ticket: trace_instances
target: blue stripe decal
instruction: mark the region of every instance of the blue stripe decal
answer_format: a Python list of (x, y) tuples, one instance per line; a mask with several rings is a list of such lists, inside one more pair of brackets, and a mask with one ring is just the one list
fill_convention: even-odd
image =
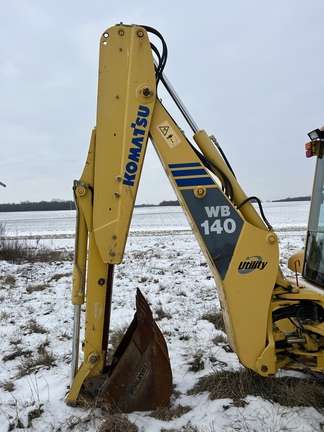
[(172, 175), (175, 177), (182, 177), (200, 175), (207, 175), (206, 171), (202, 168), (197, 168), (199, 169), (193, 169), (175, 170), (171, 171)]
[(214, 183), (214, 181), (209, 177), (190, 177), (192, 178), (177, 179), (175, 180), (178, 187), (194, 186), (198, 186), (213, 185)]
[(202, 165), (198, 162), (194, 163), (190, 163), (176, 164), (169, 164), (169, 168), (171, 169), (176, 168), (180, 168), (193, 167), (200, 166)]

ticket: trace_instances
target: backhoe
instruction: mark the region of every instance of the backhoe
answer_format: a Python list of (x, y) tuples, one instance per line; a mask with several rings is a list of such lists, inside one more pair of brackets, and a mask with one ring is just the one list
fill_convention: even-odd
[[(310, 134), (311, 141), (307, 145), (307, 155), (318, 158), (305, 249), (289, 260), (289, 266), (297, 276), (290, 279), (284, 277), (279, 266), (279, 252), (277, 236), (264, 214), (260, 200), (245, 194), (216, 138), (199, 129), (164, 74), (167, 48), (162, 36), (155, 30), (146, 26), (120, 24), (105, 30), (100, 41), (97, 116), (83, 173), (73, 186), (77, 210), (77, 214), (72, 299), (74, 306), (74, 325), (71, 387), (66, 400), (70, 406), (92, 400), (105, 409), (118, 409), (124, 412), (153, 409), (167, 404), (172, 390), (172, 375), (166, 342), (154, 319), (143, 294), (137, 289), (135, 317), (112, 358), (107, 359), (114, 267), (122, 261), (148, 142), (150, 138), (208, 264), (218, 292), (229, 343), (243, 365), (265, 377), (275, 375), (279, 368), (306, 370), (315, 374), (324, 372), (324, 274), (323, 251), (324, 234), (323, 185), (324, 176), (323, 155), (324, 132), (318, 128)], [(167, 111), (158, 95), (159, 85), (165, 86), (193, 134), (193, 143)], [(84, 321), (83, 360), (79, 366), (80, 324), (83, 307), (85, 311)], [(161, 52), (150, 42), (149, 34), (161, 40)]]

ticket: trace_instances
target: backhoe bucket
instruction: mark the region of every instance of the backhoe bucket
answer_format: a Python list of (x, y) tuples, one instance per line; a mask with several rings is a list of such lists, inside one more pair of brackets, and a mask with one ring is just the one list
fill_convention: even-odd
[[(108, 373), (97, 377), (87, 379), (84, 384), (85, 388), (92, 393), (97, 386), (98, 390), (96, 399), (99, 406), (107, 410), (111, 410), (117, 407), (121, 412), (145, 411), (154, 409), (158, 407), (167, 405), (172, 391), (172, 375), (167, 345), (161, 332), (153, 318), (150, 308), (140, 290), (137, 288), (136, 301), (136, 312), (131, 324), (115, 352)], [(98, 389), (98, 379), (100, 379), (100, 386)]]

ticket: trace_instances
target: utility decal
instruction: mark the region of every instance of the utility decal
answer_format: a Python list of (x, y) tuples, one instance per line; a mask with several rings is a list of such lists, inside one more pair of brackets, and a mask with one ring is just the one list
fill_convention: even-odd
[(181, 143), (181, 139), (180, 138), (175, 132), (171, 125), (170, 125), (168, 121), (164, 121), (164, 122), (157, 127), (157, 128), (164, 139), (171, 148), (172, 148)]
[(261, 256), (259, 256), (255, 255), (255, 256), (248, 257), (243, 261), (241, 261), (238, 267), (238, 272), (241, 274), (246, 274), (250, 273), (255, 270), (262, 270), (267, 266), (268, 262), (263, 261)]
[(133, 136), (131, 142), (131, 146), (129, 150), (128, 161), (125, 168), (123, 183), (128, 186), (134, 186), (134, 182), (137, 174), (139, 160), (141, 155), (142, 147), (144, 140), (148, 123), (147, 117), (148, 117), (150, 113), (150, 109), (146, 106), (140, 105), (137, 113), (137, 117), (134, 123), (131, 123), (131, 127), (133, 128)]

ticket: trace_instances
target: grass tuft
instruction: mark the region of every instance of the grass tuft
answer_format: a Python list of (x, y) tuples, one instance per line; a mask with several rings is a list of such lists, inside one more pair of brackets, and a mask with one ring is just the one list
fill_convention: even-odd
[(288, 407), (306, 406), (309, 407), (322, 407), (324, 398), (324, 384), (309, 379), (297, 378), (288, 376), (282, 377), (263, 377), (253, 371), (247, 369), (235, 372), (227, 371), (217, 372), (200, 378), (197, 383), (188, 393), (192, 395), (208, 391), (211, 400), (229, 398), (233, 400), (235, 406), (243, 406), (247, 403), (244, 400), (248, 395), (261, 397), (272, 402)]
[(126, 416), (120, 413), (114, 414), (109, 413), (109, 414), (104, 420), (100, 427), (99, 426), (98, 432), (138, 432), (138, 428), (134, 423), (130, 422)]
[(44, 284), (40, 284), (38, 285), (28, 285), (26, 288), (27, 293), (32, 294), (30, 293), (44, 291), (46, 289), (46, 285)]
[(162, 320), (163, 318), (170, 319), (172, 318), (171, 314), (167, 312), (163, 309), (162, 305), (160, 305), (155, 311), (155, 321)]
[[(173, 429), (167, 429), (163, 428), (159, 431), (162, 432), (200, 432), (197, 427), (193, 426), (190, 422), (186, 425), (182, 427), (180, 428), (182, 429), (177, 429), (171, 428)], [(205, 432), (205, 429), (202, 430)], [(206, 431), (207, 432), (207, 428)]]
[(37, 371), (42, 368), (48, 369), (56, 365), (55, 362), (55, 358), (54, 354), (45, 350), (34, 357), (28, 357), (24, 359), (18, 367), (18, 372), (15, 378), (18, 379)]
[(1, 388), (5, 391), (9, 392), (13, 392), (15, 389), (15, 385), (13, 381), (10, 381), (6, 380), (4, 381), (0, 381), (0, 388)]
[(48, 333), (48, 330), (47, 330), (41, 325), (37, 323), (36, 319), (32, 318), (30, 318), (26, 325), (21, 328), (26, 331), (28, 332), (26, 333), (33, 333), (44, 334)]
[(193, 354), (192, 359), (189, 363), (190, 367), (189, 366), (189, 371), (193, 372), (197, 372), (202, 370), (205, 368), (205, 364), (203, 360), (203, 353), (202, 351), (198, 351), (196, 354)]
[(179, 404), (173, 407), (159, 407), (150, 413), (150, 416), (156, 419), (164, 421), (170, 421), (174, 419), (178, 418), (187, 413), (193, 409), (189, 406), (183, 406)]
[(10, 288), (14, 287), (16, 283), (16, 279), (15, 276), (11, 275), (6, 275), (4, 279), (4, 283), (8, 285), (9, 285)]
[(66, 277), (70, 278), (72, 274), (70, 273), (72, 272), (67, 272), (65, 273), (61, 273), (63, 274), (58, 273), (54, 274), (50, 279), (49, 282), (54, 281), (56, 282), (62, 278)]
[(202, 315), (201, 319), (206, 320), (210, 322), (214, 325), (216, 329), (221, 330), (225, 332), (225, 326), (222, 313), (221, 311), (216, 311), (212, 310), (208, 312), (207, 312)]
[(21, 347), (16, 346), (16, 348), (11, 352), (3, 356), (2, 361), (3, 359), (3, 362), (11, 361), (17, 358), (18, 357), (26, 356), (30, 356), (32, 353), (32, 351), (30, 350), (26, 350)]
[(28, 423), (27, 424), (27, 428), (31, 428), (32, 426), (32, 422), (33, 420), (38, 418), (42, 415), (44, 411), (41, 407), (42, 405), (39, 406), (39, 407), (33, 410), (28, 413), (28, 420), (27, 418)]
[(48, 262), (70, 260), (72, 259), (72, 252), (53, 250), (44, 246), (40, 246), (38, 241), (35, 247), (31, 246), (27, 241), (18, 237), (14, 238), (10, 238), (7, 236), (4, 224), (0, 224), (0, 260), (4, 260), (13, 263), (17, 264), (25, 262)]

